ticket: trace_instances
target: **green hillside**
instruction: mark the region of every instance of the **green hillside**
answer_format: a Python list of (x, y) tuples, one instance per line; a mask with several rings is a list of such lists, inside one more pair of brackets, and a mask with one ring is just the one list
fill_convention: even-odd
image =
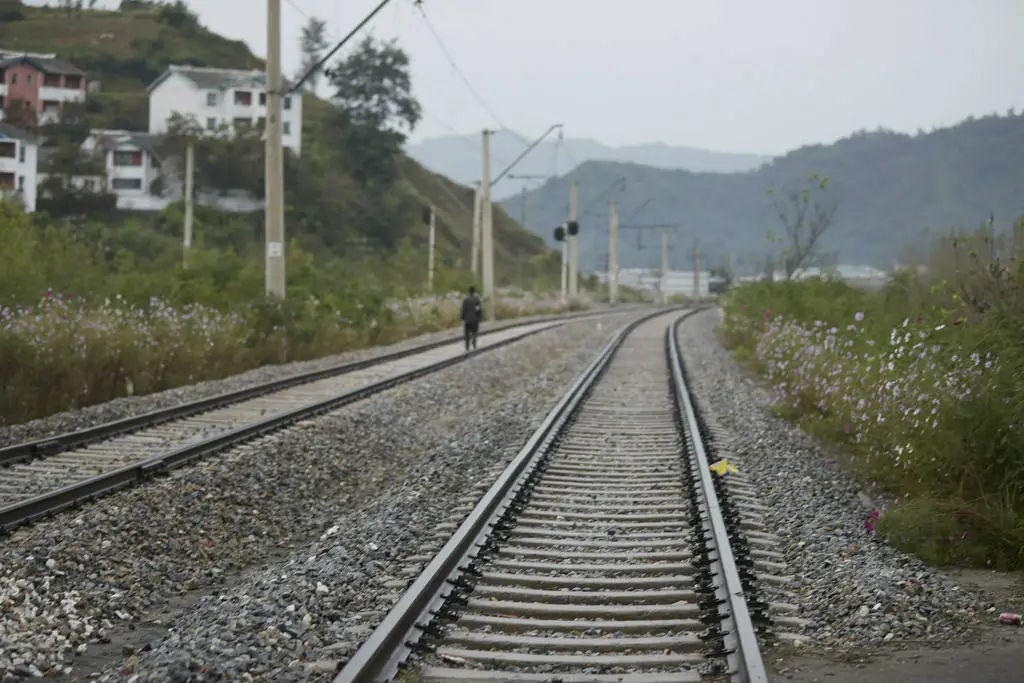
[[(540, 235), (550, 241), (552, 227), (567, 219), (569, 183), (577, 180), (581, 215), (581, 264), (586, 268), (601, 267), (607, 254), (608, 199), (615, 199), (623, 224), (679, 223), (678, 247), (672, 257), (676, 266), (689, 266), (689, 249), (695, 235), (710, 262), (723, 262), (731, 249), (742, 267), (761, 263), (771, 248), (766, 235), (783, 231), (767, 189), (785, 186), (798, 187), (814, 172), (829, 177), (828, 194), (839, 203), (834, 223), (823, 239), (823, 249), (837, 250), (840, 262), (889, 266), (933, 236), (958, 227), (974, 228), (994, 214), (998, 230), (1008, 230), (1016, 217), (1024, 211), (1024, 159), (1018, 151), (1024, 147), (1024, 115), (1012, 113), (968, 120), (947, 129), (908, 135), (884, 131), (857, 133), (830, 145), (807, 146), (777, 158), (756, 171), (736, 174), (695, 173), (608, 162), (586, 162), (566, 177), (554, 180), (526, 196), (531, 225), (546, 226)], [(655, 235), (624, 231), (620, 248), (623, 267), (653, 266), (658, 260)], [(520, 210), (520, 198), (510, 199), (503, 205), (516, 216)], [(618, 178), (625, 178), (625, 190), (615, 188)], [(636, 217), (631, 215), (650, 200)]]
[[(56, 53), (87, 72), (89, 81), (99, 81), (101, 91), (89, 95), (86, 114), (92, 127), (145, 130), (149, 124), (145, 87), (162, 73), (168, 63), (231, 68), (259, 68), (264, 65), (243, 42), (230, 40), (206, 30), (189, 14), (175, 14), (173, 5), (154, 5), (144, 2), (121, 3), (135, 8), (116, 11), (68, 10), (63, 8), (23, 6), (16, 0), (0, 0), (0, 49)], [(404, 155), (398, 161), (399, 184), (384, 200), (366, 195), (351, 176), (349, 160), (338, 148), (338, 140), (344, 138), (344, 124), (331, 104), (306, 94), (304, 101), (303, 156), (290, 167), (286, 202), (303, 209), (300, 215), (288, 217), (291, 233), (309, 237), (314, 246), (323, 242), (315, 233), (330, 230), (332, 245), (366, 241), (359, 228), (381, 220), (379, 204), (388, 206), (386, 220), (401, 223), (398, 235), (415, 245), (426, 245), (427, 227), (421, 220), (423, 207), (433, 204), (438, 207), (438, 245), (441, 262), (451, 266), (468, 266), (473, 191), (429, 172)], [(496, 205), (494, 218), (496, 276), (499, 282), (535, 277), (554, 280), (558, 260), (539, 238), (519, 226)], [(295, 178), (316, 180), (316, 192), (296, 189)], [(318, 216), (310, 219), (311, 204), (317, 204)], [(261, 163), (254, 165), (262, 178)]]

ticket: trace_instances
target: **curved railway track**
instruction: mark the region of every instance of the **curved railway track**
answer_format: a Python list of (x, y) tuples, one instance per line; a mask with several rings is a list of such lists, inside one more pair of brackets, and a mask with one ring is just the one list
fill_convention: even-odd
[(718, 680), (733, 683), (761, 683), (767, 680), (758, 645), (756, 622), (763, 622), (765, 606), (757, 601), (755, 567), (743, 529), (748, 521), (709, 470), (703, 428), (687, 390), (674, 329), (682, 318), (678, 312), (643, 319), (623, 328), (571, 388), (518, 455), (335, 679), (335, 683), (397, 680), (480, 682), (510, 681), (664, 683)]
[(189, 462), (317, 414), (332, 410), (405, 382), (429, 374), (477, 354), (484, 353), (578, 318), (609, 314), (602, 312), (556, 317), (511, 325), (480, 335), (478, 350), (466, 353), (461, 339), (435, 342), (375, 358), (308, 373), (43, 440), (0, 448), (0, 532), (7, 532), (20, 525), (80, 503), (135, 484)]

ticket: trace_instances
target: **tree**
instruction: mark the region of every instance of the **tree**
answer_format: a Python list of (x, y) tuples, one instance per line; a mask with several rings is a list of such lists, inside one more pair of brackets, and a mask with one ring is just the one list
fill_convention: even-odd
[[(831, 226), (838, 208), (837, 201), (826, 198), (828, 178), (815, 173), (808, 178), (806, 186), (801, 190), (783, 188), (780, 193), (783, 199), (775, 198), (774, 203), (778, 217), (784, 228), (784, 236), (772, 240), (783, 243), (781, 262), (786, 278), (791, 279), (794, 273), (802, 267), (812, 264), (818, 254), (818, 244), (822, 236)], [(768, 193), (774, 195), (775, 191), (771, 188)]]
[[(306, 25), (302, 30), (299, 42), (302, 57), (301, 70), (298, 78), (310, 71), (320, 60), (328, 45), (326, 33), (326, 21), (311, 17)], [(314, 93), (319, 85), (321, 74), (320, 70), (311, 73), (304, 87), (307, 92)]]
[(345, 137), (345, 147), (348, 165), (357, 180), (367, 186), (390, 187), (397, 179), (395, 160), (407, 135), (421, 119), (421, 107), (411, 93), (411, 80), (408, 55), (392, 41), (381, 43), (366, 37), (349, 56), (338, 61), (327, 74), (336, 93), (333, 98)]
[(184, 159), (188, 143), (194, 144), (195, 165), (194, 188), (224, 193), (233, 190), (242, 190), (262, 198), (264, 190), (264, 149), (259, 128), (233, 130), (226, 124), (222, 124), (216, 131), (206, 131), (193, 115), (185, 115), (175, 112), (169, 117), (167, 131), (156, 144), (156, 152), (163, 161), (165, 176), (173, 175), (177, 171), (184, 171)]

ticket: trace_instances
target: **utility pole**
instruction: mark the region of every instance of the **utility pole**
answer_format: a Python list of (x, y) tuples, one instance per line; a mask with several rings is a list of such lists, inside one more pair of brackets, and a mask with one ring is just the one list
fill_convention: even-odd
[(265, 229), (266, 253), (265, 289), (268, 296), (285, 299), (285, 267), (284, 248), (285, 236), (283, 195), (284, 191), (282, 137), (282, 120), (281, 33), (280, 29), (281, 9), (281, 0), (268, 0), (267, 23), (267, 107), (265, 191)]
[(730, 284), (734, 282), (736, 278), (735, 263), (735, 255), (734, 251), (729, 251), (729, 272)]
[(194, 141), (188, 140), (186, 148), (184, 201), (185, 205), (183, 251), (183, 267), (188, 268), (188, 254), (192, 245), (194, 209), (193, 203), (194, 185)]
[[(569, 275), (568, 292), (570, 300), (578, 298), (578, 235), (567, 234), (569, 256), (568, 254), (569, 268)], [(577, 220), (577, 185), (575, 181), (570, 185), (570, 223), (575, 223)]]
[(490, 162), (490, 138), (492, 131), (484, 129), (483, 134), (483, 168), (481, 184), (482, 192), (482, 266), (483, 293), (485, 308), (488, 312), (488, 318), (493, 321), (495, 316), (494, 268), (493, 249), (493, 218), (491, 200)]
[(696, 238), (694, 239), (693, 258), (693, 266), (694, 270), (693, 275), (693, 298), (696, 299), (700, 297), (700, 268), (699, 249)]
[(609, 275), (608, 279), (609, 295), (609, 304), (613, 306), (617, 303), (618, 285), (618, 217), (614, 200), (609, 202), (610, 223), (609, 228), (609, 254), (608, 267)]
[(480, 276), (480, 264), (479, 260), (480, 254), (482, 208), (481, 203), (482, 192), (481, 189), (481, 182), (475, 183), (473, 215), (472, 222), (472, 238), (471, 271), (475, 279)]
[(433, 293), (434, 289), (435, 253), (435, 240), (436, 208), (432, 204), (430, 208), (429, 225), (428, 248), (428, 292)]
[(659, 285), (662, 290), (662, 304), (663, 306), (669, 303), (669, 230), (662, 230), (662, 284)]

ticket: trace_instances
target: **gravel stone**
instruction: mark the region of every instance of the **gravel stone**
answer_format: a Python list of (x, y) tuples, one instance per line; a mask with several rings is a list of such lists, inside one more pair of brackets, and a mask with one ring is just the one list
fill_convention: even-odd
[(800, 599), (799, 617), (811, 621), (806, 627), (781, 629), (806, 636), (806, 646), (846, 650), (912, 641), (960, 641), (991, 605), (982, 595), (908, 554), (896, 550), (868, 533), (864, 526), (869, 512), (858, 498), (859, 484), (819, 444), (792, 424), (770, 413), (771, 395), (765, 387), (741, 368), (718, 342), (714, 332), (722, 316), (719, 310), (696, 314), (683, 323), (680, 340), (692, 387), (705, 411), (712, 411), (716, 420), (732, 434), (729, 449), (738, 455), (747, 483), (757, 488), (759, 502), (769, 507), (765, 519), (784, 544), (788, 573), (796, 578), (784, 593), (765, 584), (764, 593), (769, 600), (791, 603), (793, 590)]
[(427, 558), (447, 540), (455, 512), (465, 514), (612, 333), (638, 313), (632, 312), (551, 330), (202, 461), (154, 481), (16, 531), (0, 545), (0, 676), (37, 675), (81, 677), (102, 670), (101, 681), (236, 680), (326, 680), (369, 634)]
[[(57, 414), (20, 424), (5, 426), (0, 418), (0, 447), (62, 434), (233, 391), (249, 388), (260, 384), (338, 365), (372, 358), (431, 342), (460, 337), (460, 329), (449, 329), (407, 339), (391, 345), (366, 348), (306, 361), (264, 366), (236, 375), (145, 395), (119, 398), (109, 402)], [(542, 319), (546, 314), (484, 324), (482, 330), (500, 329), (511, 325)], [(591, 309), (597, 311), (602, 307), (596, 306)]]

